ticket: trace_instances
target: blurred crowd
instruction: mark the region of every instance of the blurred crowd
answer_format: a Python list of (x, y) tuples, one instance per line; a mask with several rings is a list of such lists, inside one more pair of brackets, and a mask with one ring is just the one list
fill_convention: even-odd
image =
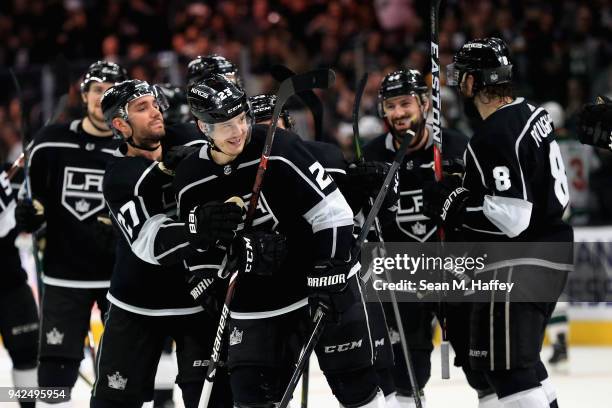
[[(68, 91), (67, 102), (59, 117), (60, 121), (80, 116), (82, 110), (78, 89), (79, 77), (87, 65), (98, 58), (122, 63), (133, 77), (154, 82), (171, 82), (183, 86), (187, 62), (198, 55), (218, 53), (238, 64), (249, 94), (275, 90), (276, 83), (268, 73), (273, 64), (283, 64), (298, 72), (318, 67), (334, 68), (338, 76), (333, 91), (322, 94), (325, 106), (324, 138), (341, 146), (349, 158), (352, 153), (351, 117), (355, 86), (364, 71), (370, 74), (362, 102), (362, 135), (367, 138), (385, 130), (376, 113), (377, 90), (383, 75), (401, 66), (428, 72), (430, 68), (430, 0), (213, 0), (207, 1), (163, 0), (5, 0), (0, 3), (0, 82), (4, 91), (0, 97), (0, 160), (12, 160), (21, 150), (21, 128), (30, 133), (44, 125), (44, 108), (41, 104), (41, 87), (52, 78), (54, 101)], [(451, 62), (453, 53), (468, 39), (497, 35), (506, 41), (512, 50), (517, 93), (539, 103), (555, 101), (562, 111), (563, 123), (556, 124), (565, 137), (573, 137), (577, 111), (598, 94), (612, 95), (612, 0), (442, 0), (439, 24), (440, 34), (440, 59), (442, 67)], [(446, 124), (470, 131), (457, 98), (451, 89), (443, 88), (443, 111)], [(597, 222), (612, 222), (612, 200), (598, 204)], [(598, 170), (593, 169), (593, 189), (597, 188), (597, 173), (612, 171), (612, 160), (604, 155)], [(23, 89), (20, 103), (7, 68), (13, 67)], [(609, 199), (596, 192), (596, 202)]]

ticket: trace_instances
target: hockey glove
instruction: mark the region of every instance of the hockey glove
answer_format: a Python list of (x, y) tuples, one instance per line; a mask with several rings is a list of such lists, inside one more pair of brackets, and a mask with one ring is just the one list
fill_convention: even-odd
[(168, 151), (164, 152), (163, 159), (162, 161), (165, 168), (172, 171), (176, 170), (176, 169), (181, 161), (186, 158), (193, 153), (199, 151), (202, 145), (198, 145), (196, 146), (177, 146), (171, 147)]
[(45, 220), (44, 215), (44, 208), (41, 203), (37, 200), (32, 201), (28, 199), (18, 201), (15, 210), (15, 217), (17, 230), (32, 233), (36, 231), (41, 227)]
[(349, 275), (351, 267), (350, 263), (334, 259), (321, 261), (316, 262), (311, 272), (307, 277), (307, 284), (309, 295), (309, 303), (312, 313), (318, 307), (322, 307), (326, 313), (335, 321), (338, 321), (340, 314), (347, 309), (356, 301), (352, 291), (348, 289)]
[[(345, 195), (354, 213), (358, 213), (366, 203), (369, 198), (375, 199), (381, 188), (390, 167), (387, 163), (373, 161), (371, 162), (360, 162), (350, 165), (347, 171), (347, 178), (345, 190)], [(396, 183), (396, 179), (390, 186), (382, 208), (388, 208), (393, 206), (397, 201), (399, 197)]]
[(261, 232), (255, 232), (238, 236), (232, 243), (229, 253), (226, 269), (231, 272), (237, 271), (240, 273), (245, 273), (264, 276), (269, 276), (279, 269), (287, 254), (287, 241), (285, 236), (278, 234), (272, 234)]
[(599, 103), (586, 105), (579, 115), (579, 140), (584, 144), (591, 145), (605, 149), (612, 150), (612, 100), (601, 96), (597, 98)]
[(216, 201), (193, 207), (189, 212), (186, 224), (187, 231), (190, 241), (200, 244), (209, 245), (214, 245), (217, 241), (226, 242), (230, 242), (234, 237), (239, 224), (242, 222), (243, 209), (234, 203), (224, 203)]
[(469, 191), (461, 186), (461, 177), (451, 175), (446, 177), (440, 182), (426, 182), (423, 187), (424, 213), (438, 223), (438, 225), (442, 225), (452, 228), (462, 225), (465, 211), (466, 203), (469, 197)]

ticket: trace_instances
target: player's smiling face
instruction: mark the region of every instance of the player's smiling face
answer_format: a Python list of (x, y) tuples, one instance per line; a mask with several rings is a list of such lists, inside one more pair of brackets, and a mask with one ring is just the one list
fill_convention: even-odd
[(135, 142), (140, 145), (155, 145), (165, 136), (165, 130), (162, 113), (155, 98), (151, 95), (147, 95), (131, 101), (128, 106), (128, 113), (129, 123), (133, 131), (133, 137)]
[(88, 91), (83, 93), (82, 96), (83, 100), (86, 105), (89, 118), (95, 122), (100, 127), (106, 127), (106, 126), (101, 108), (101, 98), (104, 92), (114, 84), (107, 82), (92, 82), (89, 87)]
[(400, 95), (402, 96), (392, 97), (383, 101), (383, 108), (386, 118), (396, 131), (400, 132), (409, 129), (415, 125), (410, 118), (416, 118), (420, 120), (421, 116), (421, 112), (419, 103), (414, 95)]
[(249, 126), (246, 114), (244, 112), (225, 122), (214, 124), (210, 136), (213, 140), (216, 147), (227, 155), (235, 157), (241, 153), (244, 148), (248, 135)]

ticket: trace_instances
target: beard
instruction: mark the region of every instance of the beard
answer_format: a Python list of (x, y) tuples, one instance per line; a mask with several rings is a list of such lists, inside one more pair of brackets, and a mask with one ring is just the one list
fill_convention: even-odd
[(94, 127), (99, 130), (110, 130), (110, 128), (106, 122), (103, 116), (98, 113), (98, 109), (94, 108), (90, 109), (88, 108), (87, 112), (87, 116)]

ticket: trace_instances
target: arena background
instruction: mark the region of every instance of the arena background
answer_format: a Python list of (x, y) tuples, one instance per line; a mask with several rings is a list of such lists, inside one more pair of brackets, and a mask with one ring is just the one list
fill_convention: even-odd
[[(276, 89), (277, 84), (268, 73), (269, 66), (283, 64), (298, 72), (318, 67), (333, 67), (338, 77), (333, 90), (320, 94), (325, 106), (323, 140), (339, 145), (349, 160), (353, 154), (351, 116), (355, 86), (364, 71), (370, 75), (362, 102), (361, 134), (365, 140), (384, 131), (384, 125), (376, 114), (377, 89), (383, 75), (401, 66), (429, 72), (429, 1), (421, 0), (318, 0), (222, 0), (218, 1), (122, 0), (3, 0), (0, 6), (0, 163), (11, 163), (21, 154), (23, 137), (29, 138), (55, 114), (59, 123), (83, 116), (79, 90), (80, 77), (87, 66), (97, 59), (115, 60), (128, 68), (130, 77), (184, 86), (187, 62), (198, 55), (219, 53), (237, 64), (249, 95)], [(451, 62), (453, 53), (468, 39), (494, 35), (503, 38), (512, 50), (517, 93), (545, 106), (553, 116), (560, 139), (571, 188), (571, 207), (566, 219), (576, 227), (577, 274), (585, 273), (593, 276), (574, 275), (587, 281), (586, 291), (592, 291), (592, 302), (570, 304), (570, 345), (590, 347), (574, 354), (610, 360), (610, 350), (593, 346), (612, 346), (612, 164), (612, 154), (581, 145), (576, 140), (576, 116), (581, 107), (601, 94), (612, 97), (612, 0), (571, 1), (503, 0), (442, 0), (440, 23), (440, 61), (443, 66)], [(470, 126), (452, 89), (442, 87), (444, 123), (471, 134)], [(296, 102), (290, 105), (299, 133), (305, 138), (314, 138), (311, 115)], [(19, 99), (8, 68), (15, 71), (23, 92)], [(9, 364), (8, 358), (0, 359), (0, 371)], [(30, 267), (27, 248), (22, 251)], [(612, 379), (612, 368), (604, 374)], [(0, 375), (1, 385), (8, 376)]]

